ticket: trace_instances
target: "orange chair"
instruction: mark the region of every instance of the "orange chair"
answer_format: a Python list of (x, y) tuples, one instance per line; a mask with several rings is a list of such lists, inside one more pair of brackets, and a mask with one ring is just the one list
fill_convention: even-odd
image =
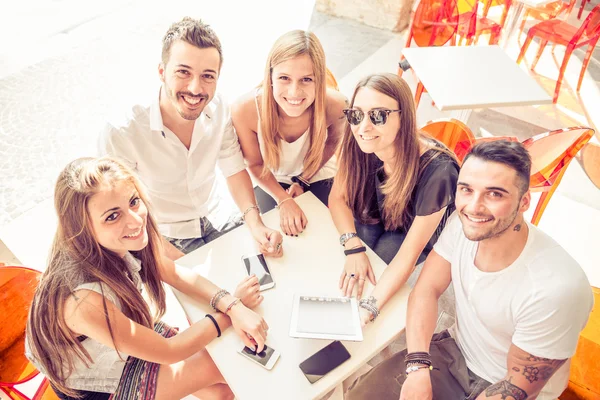
[(472, 132), (463, 122), (453, 119), (442, 119), (428, 122), (421, 130), (427, 133), (447, 146), (452, 151), (453, 151), (460, 163), (461, 163), (475, 141), (475, 138)]
[(600, 146), (597, 144), (589, 142), (583, 149), (580, 153), (579, 160), (584, 170), (588, 177), (594, 185), (600, 189)]
[(593, 51), (596, 44), (600, 38), (600, 5), (598, 5), (590, 13), (579, 29), (565, 22), (555, 19), (539, 23), (530, 28), (525, 42), (517, 59), (517, 63), (521, 62), (531, 42), (534, 37), (540, 37), (540, 47), (530, 69), (533, 70), (539, 59), (545, 46), (549, 42), (566, 46), (566, 52), (560, 70), (553, 99), (554, 104), (558, 98), (563, 77), (570, 57), (575, 49), (588, 45), (588, 47), (579, 78), (577, 88), (577, 92), (580, 89), (585, 71), (589, 63)]
[(476, 144), (484, 142), (496, 141), (501, 140), (505, 140), (513, 142), (519, 142), (518, 138), (513, 136), (493, 136), (491, 137), (484, 137), (476, 138), (475, 143)]
[[(42, 272), (24, 267), (0, 267), (0, 308), (2, 312), (0, 316), (0, 366), (0, 390), (6, 394), (10, 399), (19, 400), (28, 400), (30, 399), (15, 386), (27, 382), (40, 374), (25, 356), (25, 329), (29, 309)], [(57, 398), (48, 385), (48, 381), (44, 378), (42, 385), (37, 391), (32, 400)]]
[(484, 6), (482, 13), (482, 17), (487, 17), (489, 10), (492, 6), (503, 6), (503, 10), (499, 25), (504, 27), (509, 9), (513, 2), (509, 0), (486, 0), (483, 2)]
[[(470, 45), (477, 42), (480, 35), (486, 33), (490, 33), (490, 38), (489, 45), (497, 44), (500, 38), (502, 26), (488, 18), (478, 15), (478, 0), (458, 0), (458, 7), (459, 13), (457, 23), (457, 33), (460, 37), (458, 45), (462, 45), (463, 40), (466, 39), (466, 45)], [(506, 0), (509, 5), (512, 0)]]
[(586, 127), (574, 127), (547, 132), (537, 135), (522, 142), (532, 157), (532, 166), (530, 184), (530, 191), (542, 192), (531, 221), (534, 226), (538, 224), (547, 205), (558, 186), (569, 164), (585, 144), (590, 140), (594, 133), (593, 129)]
[(596, 400), (600, 399), (600, 364), (598, 361), (600, 358), (600, 289), (592, 287), (595, 303), (587, 324), (584, 330), (581, 332), (576, 352), (571, 361), (571, 369), (569, 381), (567, 389), (560, 395), (560, 400), (577, 400), (581, 399)]
[[(450, 41), (455, 35), (457, 28), (456, 24), (458, 15), (457, 0), (421, 0), (416, 3), (416, 7), (412, 13), (407, 36), (407, 41), (404, 48), (409, 48), (413, 41), (418, 47), (441, 46)], [(400, 67), (397, 75), (402, 76), (403, 71)], [(405, 57), (401, 55), (401, 61)]]
[(548, 20), (556, 18), (563, 14), (565, 19), (566, 19), (574, 7), (577, 0), (569, 0), (569, 2), (565, 2), (562, 0), (557, 0), (550, 3), (537, 7), (529, 7), (525, 6), (525, 11), (520, 26), (518, 38), (520, 38), (528, 18), (531, 17), (537, 20)]

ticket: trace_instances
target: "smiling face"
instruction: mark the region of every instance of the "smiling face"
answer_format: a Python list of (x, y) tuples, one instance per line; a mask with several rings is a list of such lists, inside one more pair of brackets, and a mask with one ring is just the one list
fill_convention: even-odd
[(374, 109), (382, 109), (395, 110), (399, 109), (399, 104), (395, 99), (369, 87), (361, 87), (356, 94), (352, 108), (363, 111), (365, 115), (363, 119), (359, 125), (350, 125), (354, 137), (362, 151), (366, 153), (375, 153), (380, 159), (385, 160), (391, 159), (394, 152), (394, 142), (400, 129), (400, 113), (397, 112), (389, 113), (386, 123), (382, 125), (374, 125), (369, 117), (368, 112)]
[(274, 99), (278, 105), (279, 111), (284, 113), (290, 117), (297, 117), (303, 114), (313, 103), (315, 99), (315, 78), (313, 68), (313, 64), (308, 54), (304, 54), (275, 65), (272, 69), (273, 95)]
[(148, 211), (135, 186), (127, 181), (121, 181), (112, 186), (104, 186), (95, 194), (91, 197), (88, 203), (88, 213), (93, 233), (98, 243), (105, 248), (123, 256), (129, 251), (139, 251), (148, 245), (148, 236), (146, 226)]
[(519, 184), (519, 179), (515, 170), (504, 164), (482, 160), (476, 157), (470, 157), (463, 165), (459, 174), (455, 206), (462, 224), (464, 234), (469, 240), (478, 241), (499, 237), (511, 229), (518, 223), (522, 223), (522, 213), (528, 209), (530, 202), (530, 196), (529, 191), (522, 196)]
[(166, 112), (171, 118), (179, 117), (191, 121), (196, 120), (200, 115), (206, 105), (211, 101), (215, 94), (220, 67), (220, 56), (218, 51), (215, 47), (200, 48), (181, 40), (177, 40), (171, 45), (168, 63), (159, 65), (159, 72), (163, 87), (160, 104), (162, 112)]

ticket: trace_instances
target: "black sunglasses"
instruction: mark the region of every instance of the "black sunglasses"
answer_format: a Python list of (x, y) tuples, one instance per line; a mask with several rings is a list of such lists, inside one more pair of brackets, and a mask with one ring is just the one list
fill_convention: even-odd
[[(372, 123), (377, 126), (384, 125), (387, 121), (389, 114), (393, 112), (401, 112), (400, 108), (399, 110), (380, 109), (372, 109), (367, 112)], [(344, 109), (343, 111), (350, 125), (359, 125), (363, 121), (365, 114), (362, 110), (356, 109)]]

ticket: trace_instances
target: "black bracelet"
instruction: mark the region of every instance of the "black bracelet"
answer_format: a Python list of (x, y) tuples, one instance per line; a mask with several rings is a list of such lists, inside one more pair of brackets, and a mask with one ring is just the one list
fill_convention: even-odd
[(347, 256), (353, 254), (364, 252), (366, 252), (366, 247), (364, 246), (359, 246), (361, 247), (351, 248), (353, 249), (344, 250), (344, 254)]
[(206, 314), (205, 317), (208, 317), (213, 323), (217, 331), (217, 337), (220, 337), (221, 335), (221, 331), (219, 326), (215, 318), (210, 314)]

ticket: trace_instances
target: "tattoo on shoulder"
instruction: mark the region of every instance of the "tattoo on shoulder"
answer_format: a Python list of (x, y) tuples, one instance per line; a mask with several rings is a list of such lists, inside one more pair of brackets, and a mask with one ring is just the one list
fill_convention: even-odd
[(511, 383), (512, 376), (507, 379), (496, 383), (488, 387), (485, 392), (486, 396), (491, 397), (497, 395), (501, 395), (502, 400), (512, 399), (519, 400), (526, 400), (528, 396), (526, 392), (522, 389)]

